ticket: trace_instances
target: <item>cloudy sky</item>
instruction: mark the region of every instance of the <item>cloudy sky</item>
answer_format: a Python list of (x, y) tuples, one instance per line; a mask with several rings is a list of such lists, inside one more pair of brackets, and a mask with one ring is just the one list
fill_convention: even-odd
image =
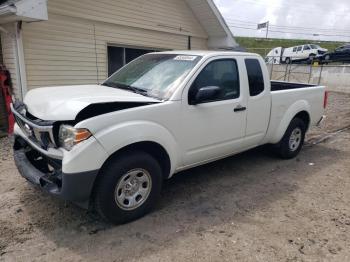
[(350, 0), (311, 0), (307, 1), (298, 0), (214, 0), (234, 35), (241, 36), (266, 37), (266, 30), (256, 30), (257, 23), (269, 21), (270, 25), (269, 37), (278, 38), (291, 38), (317, 40), (338, 41), (350, 42)]

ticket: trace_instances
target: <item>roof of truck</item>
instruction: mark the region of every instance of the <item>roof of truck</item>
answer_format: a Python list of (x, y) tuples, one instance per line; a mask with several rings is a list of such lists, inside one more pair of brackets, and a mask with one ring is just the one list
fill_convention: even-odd
[(158, 52), (156, 53), (171, 54), (185, 55), (196, 56), (212, 56), (225, 55), (244, 56), (261, 56), (258, 54), (245, 52), (225, 51), (219, 51), (201, 50), (173, 50), (175, 51), (170, 51)]

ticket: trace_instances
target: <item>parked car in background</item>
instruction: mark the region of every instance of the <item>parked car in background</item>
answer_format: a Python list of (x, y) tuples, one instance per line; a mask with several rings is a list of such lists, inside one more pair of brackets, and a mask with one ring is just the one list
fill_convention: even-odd
[(232, 155), (265, 144), (274, 144), (274, 149), (284, 160), (297, 156), (303, 145), (305, 134), (309, 128), (322, 120), (327, 97), (324, 86), (270, 81), (267, 68), (262, 58), (255, 54), (234, 52), (172, 51), (143, 55), (120, 69), (101, 85), (92, 85), (38, 88), (28, 92), (23, 103), (17, 102), (11, 107), (16, 118), (14, 146), (14, 158), (20, 174), (29, 181), (51, 194), (72, 201), (85, 208), (93, 206), (102, 217), (114, 223), (124, 223), (135, 219), (149, 212), (159, 198), (163, 181), (178, 172)]
[(287, 48), (277, 47), (271, 50), (267, 55), (265, 59), (266, 63), (280, 64), (283, 63), (289, 64), (295, 62), (312, 62), (315, 58), (319, 58), (329, 50), (323, 48), (318, 45), (312, 44), (306, 44), (304, 45), (296, 46)]
[(350, 62), (350, 44), (349, 44), (338, 47), (333, 51), (335, 52), (331, 52), (325, 53), (322, 57), (322, 62), (328, 63), (329, 62), (337, 62), (335, 61), (344, 62)]
[(304, 45), (296, 46), (284, 49), (284, 52), (283, 52), (281, 61), (286, 63), (288, 64), (298, 60), (298, 62), (305, 61), (311, 62), (317, 57), (319, 57), (326, 53), (328, 50), (319, 46), (320, 45), (310, 44), (306, 44)]

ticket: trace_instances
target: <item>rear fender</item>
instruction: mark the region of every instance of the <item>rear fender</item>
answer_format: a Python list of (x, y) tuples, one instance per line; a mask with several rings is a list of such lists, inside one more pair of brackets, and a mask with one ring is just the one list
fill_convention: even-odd
[(307, 101), (303, 100), (299, 100), (290, 106), (285, 113), (278, 126), (271, 137), (271, 143), (277, 143), (281, 140), (293, 118), (299, 113), (303, 111), (306, 111), (310, 116), (310, 106)]

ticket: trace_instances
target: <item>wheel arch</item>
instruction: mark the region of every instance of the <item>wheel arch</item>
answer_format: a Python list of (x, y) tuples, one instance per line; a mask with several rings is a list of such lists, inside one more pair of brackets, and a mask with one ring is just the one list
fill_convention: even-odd
[(302, 122), (304, 122), (306, 126), (306, 129), (307, 131), (310, 125), (311, 120), (310, 115), (306, 110), (302, 110), (304, 111), (301, 111), (295, 115), (292, 119), (293, 120), (294, 118), (298, 118), (302, 120), (304, 121)]
[(304, 121), (308, 129), (310, 125), (311, 120), (310, 113), (310, 108), (309, 104), (305, 101), (303, 100), (299, 100), (291, 106), (289, 108), (285, 113), (279, 124), (273, 133), (270, 143), (277, 143), (281, 140), (287, 129), (290, 123), (293, 119), (297, 117)]
[(101, 178), (101, 175), (103, 171), (107, 166), (109, 162), (113, 160), (114, 158), (125, 154), (134, 152), (141, 151), (148, 153), (154, 157), (160, 165), (162, 170), (163, 179), (167, 179), (171, 173), (171, 160), (169, 155), (165, 148), (161, 145), (153, 141), (139, 141), (141, 142), (136, 142), (125, 146), (117, 150), (108, 157), (104, 162), (98, 172), (94, 180), (87, 206), (92, 209), (93, 203), (96, 192), (97, 187)]
[(139, 141), (141, 142), (136, 142), (125, 146), (119, 149), (110, 155), (105, 161), (100, 170), (103, 170), (104, 168), (108, 163), (110, 161), (114, 158), (124, 154), (133, 153), (131, 152), (141, 151), (149, 154), (157, 160), (161, 167), (164, 179), (168, 178), (170, 174), (171, 170), (171, 162), (170, 157), (167, 151), (163, 146), (156, 142), (152, 141)]

